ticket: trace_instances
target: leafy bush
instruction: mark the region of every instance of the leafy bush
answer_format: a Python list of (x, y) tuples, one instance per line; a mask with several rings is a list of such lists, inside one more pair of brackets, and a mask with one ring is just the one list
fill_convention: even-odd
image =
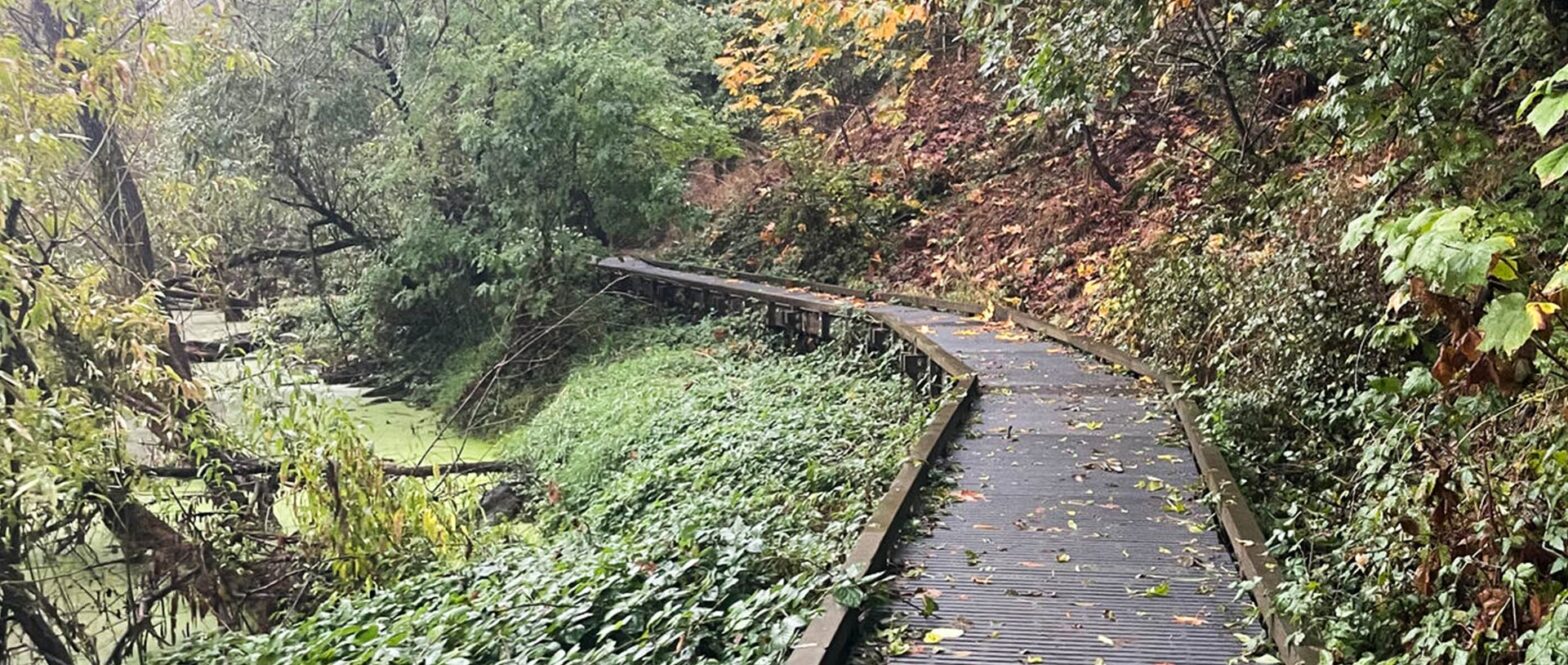
[[(409, 383), (426, 383), (446, 367), (448, 356), (481, 345), (508, 346), (580, 302), (591, 258), (693, 218), (682, 198), (686, 163), (698, 157), (724, 157), (732, 152), (728, 132), (702, 98), (714, 88), (712, 59), (721, 49), (721, 20), (688, 3), (637, 0), (613, 6), (589, 0), (533, 0), (485, 8), (464, 4), (414, 3), (406, 7), (342, 0), (327, 10), (314, 5), (259, 6), (248, 18), (257, 25), (235, 37), (268, 54), (277, 67), (224, 68), (185, 105), (182, 123), (188, 160), (203, 170), (243, 184), (250, 195), (236, 198), (228, 191), (194, 194), (193, 208), (210, 206), (217, 214), (197, 232), (230, 255), (214, 271), (221, 275), (261, 262), (291, 260), (311, 271), (287, 272), (267, 286), (348, 293), (364, 334), (354, 350)], [(288, 280), (294, 273), (313, 275), (313, 280)]]
[(723, 131), (682, 76), (690, 72), (692, 52), (716, 52), (718, 39), (704, 14), (652, 0), (627, 6), (616, 24), (600, 21), (593, 6), (579, 2), (510, 6), (489, 17), (470, 16), (473, 38), (431, 55), (431, 81), (413, 99), (407, 134), (387, 141), (383, 180), (392, 190), (412, 196), (398, 234), (359, 285), (374, 327), (390, 358), (432, 360), (427, 369), (438, 367), (450, 353), (496, 338), (508, 344), (524, 331), (575, 305), (590, 270), (588, 260), (609, 242), (635, 240), (689, 215), (681, 197), (685, 162), (698, 156), (722, 153), (728, 143)]
[(191, 645), (167, 661), (173, 663), (479, 662), (654, 663), (778, 662), (823, 595), (834, 589), (844, 599), (858, 596), (853, 575), (835, 569), (927, 414), (904, 381), (890, 378), (887, 368), (829, 347), (803, 357), (778, 356), (729, 321), (684, 330), (665, 328), (621, 338), (597, 360), (575, 371), (559, 395), (529, 425), (505, 439), (507, 451), (534, 466), (532, 520), (540, 535), (533, 544), (514, 544), (455, 569), (416, 576), (380, 593), (344, 599), (297, 623), (264, 636), (222, 635)]
[(835, 283), (864, 272), (874, 256), (881, 254), (904, 224), (919, 212), (916, 204), (880, 190), (871, 179), (869, 168), (858, 163), (836, 164), (828, 159), (820, 137), (807, 133), (780, 143), (773, 157), (786, 167), (788, 176), (718, 213), (696, 247), (690, 248), (708, 259), (753, 270), (770, 271)]

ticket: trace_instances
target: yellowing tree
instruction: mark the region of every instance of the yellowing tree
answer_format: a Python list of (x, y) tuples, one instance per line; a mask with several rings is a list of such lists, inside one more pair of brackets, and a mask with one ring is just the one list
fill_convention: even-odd
[(735, 100), (731, 107), (737, 110), (759, 110), (765, 114), (763, 126), (776, 128), (801, 119), (814, 107), (832, 107), (839, 101), (824, 70), (847, 57), (855, 60), (854, 65), (864, 68), (885, 66), (894, 71), (917, 71), (925, 67), (931, 56), (913, 52), (907, 36), (927, 23), (928, 11), (926, 3), (882, 0), (738, 0), (730, 6), (731, 14), (751, 21), (752, 27), (727, 43), (724, 54), (716, 61), (723, 71), (721, 84)]

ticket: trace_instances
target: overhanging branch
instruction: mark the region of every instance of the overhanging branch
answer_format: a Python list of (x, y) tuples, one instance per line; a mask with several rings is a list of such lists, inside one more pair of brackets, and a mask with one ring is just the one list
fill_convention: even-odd
[(350, 248), (371, 245), (370, 239), (362, 236), (350, 236), (322, 245), (305, 248), (251, 248), (228, 258), (224, 264), (226, 268), (234, 268), (264, 261), (279, 259), (302, 259), (322, 256)]
[[(381, 466), (382, 473), (389, 476), (424, 478), (437, 475), (464, 474), (505, 473), (525, 471), (527, 467), (517, 462), (503, 461), (485, 461), (481, 462), (456, 462), (449, 464), (405, 465), (384, 462)], [(139, 466), (138, 471), (143, 475), (166, 478), (191, 479), (201, 476), (201, 468), (194, 466), (174, 465), (170, 466)], [(242, 462), (231, 465), (227, 475), (241, 476), (248, 475), (278, 475), (283, 465), (275, 462)]]

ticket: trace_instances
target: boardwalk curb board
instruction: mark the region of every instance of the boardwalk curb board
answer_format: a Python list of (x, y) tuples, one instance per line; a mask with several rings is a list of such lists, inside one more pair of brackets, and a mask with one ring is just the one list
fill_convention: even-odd
[[(1121, 349), (1070, 333), (1022, 311), (998, 307), (992, 315), (1156, 382), (1174, 399), (1174, 410), (1206, 490), (1218, 500), (1213, 510), (1241, 573), (1254, 582), (1251, 595), (1282, 660), (1289, 664), (1319, 662), (1315, 641), (1302, 635), (1297, 628), (1277, 611), (1273, 597), (1281, 579), (1276, 561), (1264, 550), (1262, 530), (1236, 484), (1220, 451), (1200, 435), (1196, 405), (1179, 394), (1179, 386), (1168, 376)], [(789, 323), (772, 317), (771, 308), (780, 306), (820, 312), (826, 308), (821, 301), (792, 292), (808, 291), (863, 301), (971, 315), (983, 310), (977, 305), (902, 294), (861, 291), (806, 281), (649, 260), (608, 259), (600, 266), (611, 272), (665, 282), (683, 283), (687, 289), (730, 291), (730, 295), (760, 302), (770, 308), (770, 323)], [(828, 601), (821, 616), (807, 628), (790, 659), (791, 665), (839, 663), (846, 657), (856, 613)], [(870, 305), (867, 313), (925, 355), (927, 366), (936, 365), (948, 376), (973, 375), (975, 371), (921, 331)], [(861, 563), (854, 556), (868, 556), (866, 570), (874, 570), (885, 561), (888, 547), (864, 548), (859, 540), (849, 563)], [(976, 392), (974, 378), (966, 376), (962, 386), (962, 404), (947, 403), (956, 409), (969, 404)], [(894, 513), (902, 515), (914, 486), (894, 485), (905, 494)], [(713, 283), (714, 276), (728, 281), (736, 288), (726, 289)], [(940, 456), (942, 446), (932, 444), (928, 452)], [(910, 479), (918, 483), (925, 476), (923, 468)], [(745, 284), (781, 287), (763, 291)]]

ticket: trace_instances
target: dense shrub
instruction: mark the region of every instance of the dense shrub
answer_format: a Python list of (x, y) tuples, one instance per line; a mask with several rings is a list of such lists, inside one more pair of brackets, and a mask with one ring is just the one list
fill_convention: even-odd
[(718, 212), (696, 246), (685, 248), (705, 258), (726, 264), (832, 282), (860, 276), (875, 257), (889, 248), (899, 230), (918, 213), (918, 205), (876, 187), (867, 166), (855, 163), (839, 164), (827, 158), (819, 138), (809, 133), (780, 142), (773, 156), (786, 170), (787, 176)]

